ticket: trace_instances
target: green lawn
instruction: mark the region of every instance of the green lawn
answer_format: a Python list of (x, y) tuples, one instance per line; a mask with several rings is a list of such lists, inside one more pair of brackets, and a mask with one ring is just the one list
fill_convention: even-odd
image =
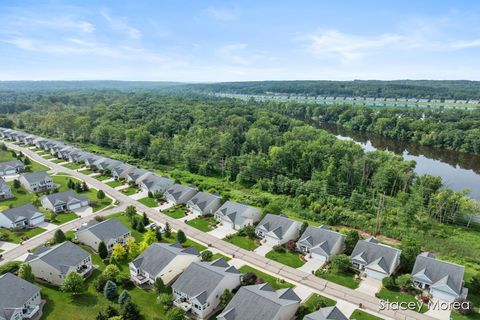
[(138, 201), (143, 204), (151, 208), (156, 207), (158, 207), (158, 202), (153, 198), (146, 197), (144, 198), (138, 200)]
[(459, 314), (458, 312), (454, 311), (452, 311), (451, 316), (452, 319), (455, 320), (480, 320), (480, 314), (479, 312), (475, 312), (467, 316)]
[(0, 211), (7, 209), (8, 209), (9, 206), (15, 207), (27, 204), (31, 204), (33, 202), (37, 199), (37, 195), (33, 193), (31, 193), (21, 187), (17, 189), (13, 188), (13, 181), (6, 182), (10, 187), (12, 191), (14, 197), (10, 199), (4, 200), (0, 202)]
[(297, 253), (293, 253), (287, 250), (285, 251), (287, 252), (278, 252), (274, 250), (268, 252), (265, 257), (269, 259), (273, 260), (291, 267), (294, 268), (298, 268), (304, 265), (305, 263), (304, 261), (300, 259), (300, 255)]
[(187, 221), (186, 223), (191, 226), (199, 230), (204, 232), (208, 232), (214, 229), (216, 224), (218, 224), (218, 222), (212, 217), (199, 217), (192, 220)]
[(15, 243), (18, 244), (23, 241), (27, 239), (31, 238), (42, 233), (47, 230), (38, 227), (37, 228), (27, 229), (20, 231), (12, 231), (8, 229), (2, 228), (0, 228), (0, 233), (5, 234), (7, 234), (9, 238), (9, 242)]
[[(184, 243), (183, 244), (184, 247), (188, 247), (192, 246), (196, 248), (199, 252), (203, 251), (207, 249), (207, 247), (203, 245), (188, 238), (187, 237), (187, 241)], [(176, 232), (172, 232), (170, 239), (164, 236), (161, 242), (168, 243), (176, 243), (177, 241), (176, 236)]]
[(114, 181), (107, 182), (106, 184), (114, 188), (125, 184), (125, 181), (121, 180), (122, 181), (118, 180), (114, 180)]
[(90, 203), (90, 205), (93, 209), (94, 213), (109, 206), (112, 205), (112, 199), (108, 197), (105, 197), (105, 198), (101, 200), (97, 198), (97, 190), (93, 188), (90, 188), (89, 191), (81, 193), (81, 194), (85, 196), (89, 199)]
[[(4, 162), (16, 160), (16, 159), (11, 153), (11, 151), (4, 150), (0, 150), (0, 162)], [(17, 152), (16, 150), (15, 152)]]
[(89, 169), (84, 169), (86, 170), (81, 170), (80, 173), (87, 175), (89, 175), (95, 172)]
[(60, 159), (56, 158), (57, 159), (51, 160), (51, 162), (59, 164), (58, 163), (66, 162), (65, 161), (64, 159)]
[(249, 238), (245, 236), (239, 236), (235, 234), (224, 238), (224, 240), (246, 250), (252, 251), (256, 249), (259, 246), (256, 241)]
[(305, 301), (304, 305), (306, 309), (304, 313), (302, 314), (297, 315), (297, 319), (299, 320), (303, 319), (305, 315), (316, 311), (320, 308), (333, 306), (336, 305), (336, 301), (320, 295), (315, 293), (314, 293)]
[(354, 320), (383, 320), (383, 319), (376, 316), (370, 314), (364, 311), (357, 309), (352, 314), (349, 319)]
[(130, 230), (133, 237), (138, 241), (142, 240), (143, 236), (144, 235), (136, 230), (132, 229), (131, 224), (131, 219), (126, 213), (122, 212), (107, 216), (107, 219), (114, 218), (118, 220)]
[[(79, 217), (73, 212), (66, 212), (64, 213), (58, 213), (54, 221), (50, 220), (50, 223), (57, 224), (55, 225), (60, 225), (75, 219)], [(45, 215), (45, 217), (50, 219), (51, 216), (51, 212), (46, 210), (41, 210)]]
[(228, 261), (232, 259), (228, 257), (219, 253), (215, 253), (214, 255), (213, 253), (212, 260), (212, 261), (216, 260), (220, 258), (222, 258), (226, 261)]
[(30, 168), (30, 171), (35, 172), (46, 171), (50, 170), (50, 168), (32, 160), (31, 159), (31, 164), (27, 166), (31, 167)]
[[(386, 289), (387, 288), (382, 288), (377, 297), (386, 301), (395, 302), (409, 302), (420, 303), (415, 297), (413, 294), (406, 293), (398, 291), (394, 291)], [(428, 306), (426, 305), (422, 305), (421, 310), (416, 309), (415, 311), (417, 312), (424, 313), (428, 311)]]
[(53, 182), (59, 185), (60, 185), (58, 189), (60, 193), (61, 192), (69, 190), (68, 186), (68, 180), (70, 180), (70, 179), (75, 182), (77, 182), (81, 181), (67, 174), (63, 173), (58, 173), (57, 175), (53, 175), (52, 178)]
[(186, 215), (186, 211), (185, 207), (181, 206), (176, 206), (162, 211), (162, 213), (166, 215), (175, 219), (179, 219), (185, 217)]
[(134, 187), (129, 187), (125, 189), (120, 190), (122, 191), (121, 192), (128, 196), (135, 194), (139, 192), (138, 188)]
[(65, 167), (73, 170), (77, 170), (77, 169), (81, 168), (81, 165), (77, 163), (69, 162), (69, 163), (62, 165)]
[(95, 177), (94, 178), (100, 181), (102, 181), (112, 178), (109, 176), (104, 175), (100, 175)]
[(320, 269), (315, 273), (315, 275), (321, 278), (352, 289), (355, 289), (359, 287), (360, 281), (359, 279), (355, 279), (353, 273), (348, 274), (340, 273), (335, 271), (330, 268), (330, 270), (325, 273)]
[(270, 275), (256, 269), (247, 265), (243, 266), (238, 270), (242, 273), (253, 272), (258, 276), (256, 277), (263, 279), (265, 282), (270, 284), (274, 289), (289, 288), (293, 288), (294, 286), (286, 281), (282, 280)]

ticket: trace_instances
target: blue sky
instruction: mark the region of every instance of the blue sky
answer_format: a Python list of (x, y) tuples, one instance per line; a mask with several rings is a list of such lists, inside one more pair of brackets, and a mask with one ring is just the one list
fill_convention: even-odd
[(299, 79), (325, 79), (340, 80), (363, 79), (461, 79), (480, 80), (480, 1), (436, 1), (432, 0), (412, 1), (236, 1), (183, 1), (179, 0), (135, 1), (18, 1), (0, 0), (0, 80), (81, 80), (96, 79), (188, 81), (196, 82)]

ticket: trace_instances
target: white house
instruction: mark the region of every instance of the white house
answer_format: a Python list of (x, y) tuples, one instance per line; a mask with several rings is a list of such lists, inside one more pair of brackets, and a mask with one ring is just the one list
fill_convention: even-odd
[(199, 191), (194, 187), (192, 186), (184, 186), (180, 184), (175, 184), (169, 188), (168, 189), (164, 194), (166, 199), (168, 203), (174, 205), (183, 204), (187, 202)]
[(40, 288), (35, 285), (16, 276), (10, 273), (5, 274), (0, 276), (0, 320), (14, 320), (31, 319), (39, 313), (42, 302), (40, 292)]
[(33, 228), (44, 222), (44, 214), (40, 212), (37, 208), (30, 204), (26, 204), (21, 206), (8, 209), (0, 213), (0, 226), (4, 228), (14, 229), (15, 230), (27, 228)]
[(99, 222), (94, 220), (89, 221), (88, 223), (78, 229), (76, 233), (76, 239), (82, 243), (87, 245), (97, 251), (99, 244), (103, 241), (107, 247), (108, 251), (112, 250), (114, 245), (118, 243), (125, 244), (128, 237), (131, 237), (131, 231), (116, 219), (112, 218), (104, 221)]
[(306, 254), (310, 254), (312, 258), (322, 262), (329, 262), (333, 256), (342, 253), (345, 247), (345, 240), (346, 236), (331, 230), (326, 226), (322, 226), (318, 227), (313, 227), (311, 226), (307, 227), (305, 231), (297, 242), (297, 246), (298, 250)]
[(206, 215), (213, 214), (219, 209), (222, 203), (221, 197), (217, 194), (212, 194), (205, 192), (197, 192), (191, 199), (187, 201), (186, 205), (188, 210), (194, 214), (202, 215)]
[(13, 194), (10, 187), (4, 179), (0, 177), (0, 200), (2, 200), (9, 199), (13, 197)]
[(140, 179), (136, 180), (141, 190), (145, 192), (150, 192), (153, 194), (158, 193), (162, 194), (174, 184), (174, 181), (166, 177), (164, 177), (151, 173), (152, 174), (145, 175)]
[(44, 192), (56, 188), (57, 186), (53, 181), (51, 177), (49, 176), (47, 172), (43, 171), (41, 172), (27, 173), (20, 175), (19, 181), (23, 188), (31, 192)]
[(267, 214), (260, 222), (257, 226), (255, 230), (258, 237), (263, 239), (266, 244), (272, 246), (281, 245), (286, 243), (291, 240), (296, 240), (299, 236), (300, 229), (301, 227), (301, 223), (282, 215)]
[(238, 203), (230, 201), (226, 201), (214, 214), (215, 218), (223, 224), (231, 226), (233, 229), (237, 230), (242, 228), (248, 225), (252, 225), (260, 220), (261, 215), (259, 209), (242, 203)]
[(23, 162), (19, 160), (15, 160), (13, 161), (9, 161), (0, 163), (0, 174), (1, 176), (14, 175), (24, 171), (25, 170)]
[(47, 195), (42, 196), (40, 199), (43, 208), (55, 212), (71, 211), (73, 210), (88, 206), (89, 205), (89, 201), (87, 197), (77, 194), (71, 190), (66, 191)]

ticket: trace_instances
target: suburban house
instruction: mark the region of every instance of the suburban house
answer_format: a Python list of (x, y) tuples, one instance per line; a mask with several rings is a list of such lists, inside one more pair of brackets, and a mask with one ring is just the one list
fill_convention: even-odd
[(358, 241), (351, 255), (351, 261), (354, 268), (362, 272), (362, 275), (371, 278), (379, 280), (392, 275), (397, 269), (400, 263), (400, 258), (401, 250), (380, 243), (372, 237), (366, 240), (362, 240)]
[(94, 154), (88, 153), (84, 153), (78, 158), (77, 162), (82, 162), (86, 165), (84, 166), (94, 166), (95, 162), (102, 158), (102, 157), (99, 156)]
[(76, 239), (82, 243), (87, 245), (96, 251), (98, 248), (99, 243), (103, 241), (107, 247), (108, 251), (112, 250), (114, 245), (118, 243), (125, 244), (127, 238), (131, 236), (131, 231), (115, 218), (99, 222), (94, 220), (90, 221), (86, 224), (78, 229), (76, 233)]
[(310, 254), (311, 258), (312, 258), (322, 262), (329, 262), (333, 256), (342, 253), (345, 247), (345, 240), (346, 236), (332, 230), (328, 227), (323, 225), (322, 226), (316, 227), (308, 226), (297, 242), (297, 249), (303, 253)]
[(218, 320), (254, 320), (258, 319), (281, 320), (289, 320), (294, 319), (296, 313), (300, 305), (301, 300), (291, 288), (281, 289), (275, 291), (268, 282), (258, 285), (242, 286), (225, 308), (216, 318)]
[(35, 140), (38, 138), (37, 136), (33, 135), (29, 135), (24, 138), (24, 143), (28, 145), (33, 145)]
[(149, 171), (144, 169), (137, 168), (132, 171), (126, 174), (125, 179), (128, 182), (134, 182), (135, 184), (139, 184), (140, 180), (138, 179), (142, 179), (145, 178), (147, 175), (154, 174)]
[(40, 292), (40, 288), (33, 284), (16, 276), (11, 273), (0, 275), (0, 319), (5, 320), (14, 320), (31, 319), (39, 313), (42, 302)]
[(155, 174), (150, 174), (141, 179), (139, 179), (138, 184), (141, 190), (145, 192), (151, 192), (152, 194), (159, 193), (163, 194), (168, 189), (174, 184), (174, 181), (166, 177), (162, 177)]
[(20, 160), (16, 160), (12, 161), (9, 161), (0, 163), (0, 175), (3, 176), (10, 175), (14, 175), (18, 173), (23, 172), (25, 169), (23, 162)]
[(284, 244), (291, 240), (296, 240), (299, 236), (300, 229), (301, 227), (301, 223), (287, 217), (283, 215), (279, 215), (267, 214), (257, 226), (255, 230), (258, 237), (262, 238), (267, 245), (275, 246)]
[(137, 168), (135, 166), (128, 164), (123, 163), (113, 168), (111, 171), (113, 178), (116, 180), (124, 179), (128, 173), (133, 171)]
[(233, 202), (231, 201), (226, 201), (214, 214), (215, 218), (223, 224), (231, 226), (233, 229), (237, 230), (242, 228), (248, 225), (252, 225), (260, 220), (261, 213), (259, 209), (253, 207), (246, 204)]
[(175, 184), (169, 188), (164, 194), (167, 201), (170, 204), (176, 205), (185, 203), (193, 197), (198, 191), (194, 186), (186, 186), (179, 184)]
[(13, 195), (10, 187), (7, 183), (3, 178), (0, 178), (0, 200), (3, 200), (8, 199), (13, 197)]
[(65, 159), (70, 162), (79, 162), (79, 160), (85, 153), (85, 152), (79, 149), (75, 149), (68, 153)]
[(312, 313), (308, 314), (304, 317), (304, 320), (348, 320), (348, 316), (347, 318), (336, 306), (330, 306), (332, 307), (327, 307), (321, 308), (318, 310)]
[(31, 265), (32, 271), (35, 277), (55, 285), (60, 286), (68, 273), (73, 271), (78, 273), (83, 276), (88, 276), (93, 269), (92, 258), (90, 254), (79, 246), (69, 241), (64, 242), (51, 247), (41, 247), (36, 250), (34, 254), (28, 255), (25, 262), (27, 262)]
[(41, 172), (25, 173), (20, 176), (19, 181), (23, 188), (31, 192), (44, 192), (48, 190), (55, 189), (57, 186), (53, 181), (51, 177), (49, 176), (47, 172), (43, 171)]
[(430, 292), (433, 298), (449, 302), (453, 302), (459, 298), (466, 298), (468, 293), (468, 289), (464, 287), (464, 275), (465, 269), (463, 266), (448, 262), (436, 259), (433, 254), (426, 252), (417, 256), (413, 270), (411, 274), (414, 285), (420, 289)]
[(89, 201), (87, 197), (77, 194), (71, 190), (66, 191), (47, 195), (42, 196), (40, 199), (43, 208), (50, 211), (57, 212), (70, 211), (84, 207), (89, 205)]
[(164, 284), (168, 285), (174, 281), (190, 264), (199, 260), (199, 251), (194, 247), (183, 248), (181, 244), (153, 243), (139, 256), (129, 264), (131, 279), (136, 283), (140, 285), (147, 284), (153, 284), (157, 278), (161, 278)]
[(0, 226), (6, 228), (15, 229), (33, 228), (44, 222), (44, 214), (39, 211), (36, 207), (30, 204), (20, 206), (16, 207), (0, 212)]
[(204, 215), (214, 214), (220, 207), (222, 203), (221, 197), (217, 194), (213, 194), (205, 192), (197, 192), (191, 199), (187, 201), (186, 205), (188, 210), (190, 210), (193, 214)]
[(110, 171), (115, 167), (122, 164), (122, 162), (117, 160), (114, 160), (109, 158), (101, 157), (96, 161), (92, 164), (99, 170), (110, 170)]
[(225, 289), (231, 291), (240, 286), (241, 279), (241, 275), (235, 267), (229, 265), (224, 259), (221, 258), (212, 262), (193, 262), (179, 277), (172, 285), (172, 289), (174, 298), (174, 305), (179, 307), (188, 312), (198, 319), (207, 319), (218, 306), (220, 302), (220, 298)]

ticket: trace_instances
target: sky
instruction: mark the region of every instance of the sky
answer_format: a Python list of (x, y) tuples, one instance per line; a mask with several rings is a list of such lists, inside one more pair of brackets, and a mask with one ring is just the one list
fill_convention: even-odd
[(103, 1), (44, 1), (0, 0), (0, 80), (133, 80), (201, 82), (264, 80), (441, 79), (480, 80), (480, 1), (466, 0), (327, 1), (320, 0), (312, 1), (213, 1), (209, 0)]

